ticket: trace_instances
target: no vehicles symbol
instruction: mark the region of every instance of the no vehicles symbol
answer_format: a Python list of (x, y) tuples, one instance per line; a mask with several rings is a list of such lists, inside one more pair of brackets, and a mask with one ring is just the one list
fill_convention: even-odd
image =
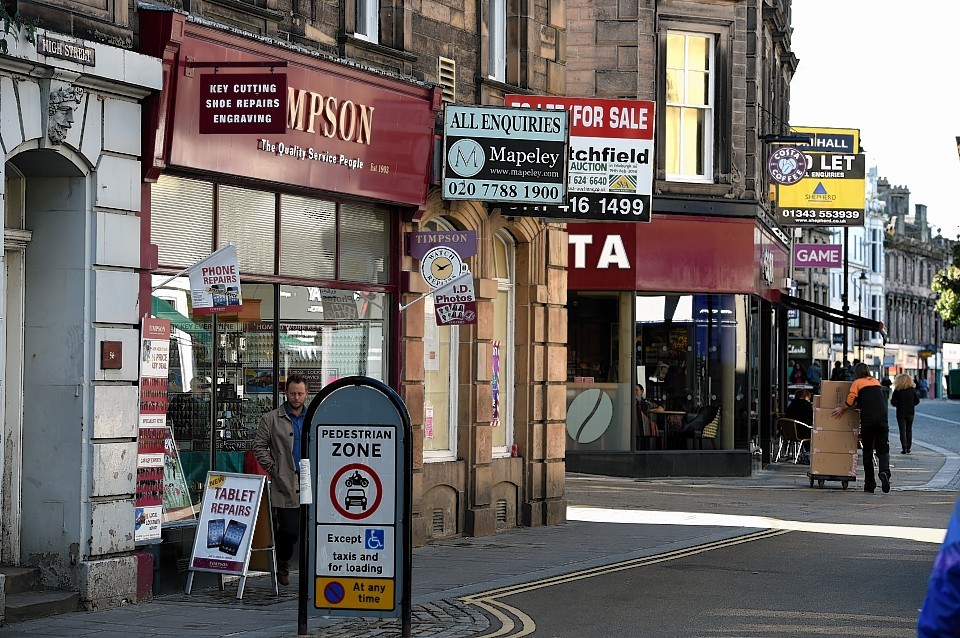
[(330, 483), (330, 500), (335, 510), (342, 516), (351, 520), (362, 520), (373, 514), (378, 508), (382, 499), (383, 490), (381, 479), (373, 469), (361, 463), (352, 463), (341, 467), (334, 475)]

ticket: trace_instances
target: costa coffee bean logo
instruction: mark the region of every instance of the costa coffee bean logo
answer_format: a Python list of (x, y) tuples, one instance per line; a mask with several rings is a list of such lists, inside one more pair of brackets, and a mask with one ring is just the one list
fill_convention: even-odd
[(788, 185), (796, 184), (805, 176), (808, 166), (807, 158), (801, 151), (793, 147), (781, 147), (774, 151), (768, 159), (768, 172), (771, 178), (779, 184)]

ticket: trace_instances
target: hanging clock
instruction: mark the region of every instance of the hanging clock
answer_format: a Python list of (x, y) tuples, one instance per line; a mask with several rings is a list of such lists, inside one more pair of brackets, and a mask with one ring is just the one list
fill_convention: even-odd
[(462, 259), (456, 251), (446, 246), (437, 246), (427, 251), (420, 263), (420, 271), (424, 279), (432, 289), (436, 289), (462, 273), (466, 269)]

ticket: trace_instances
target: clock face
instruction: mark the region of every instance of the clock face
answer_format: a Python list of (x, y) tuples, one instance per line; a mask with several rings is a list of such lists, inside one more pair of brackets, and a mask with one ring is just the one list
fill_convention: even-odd
[(455, 251), (444, 246), (438, 246), (429, 250), (424, 256), (420, 264), (420, 271), (425, 280), (431, 288), (437, 288), (462, 273), (464, 269), (463, 261)]

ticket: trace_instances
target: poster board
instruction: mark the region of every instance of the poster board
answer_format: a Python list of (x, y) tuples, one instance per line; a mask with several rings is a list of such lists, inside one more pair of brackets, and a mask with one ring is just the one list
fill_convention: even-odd
[(138, 364), (139, 392), (137, 461), (134, 533), (134, 542), (138, 545), (160, 542), (164, 491), (165, 443), (168, 429), (166, 419), (167, 412), (170, 323), (167, 319), (144, 318), (142, 323)]
[(189, 566), (189, 570), (246, 576), (252, 541), (260, 511), (260, 502), (266, 482), (265, 476), (211, 471), (207, 473), (196, 535)]

